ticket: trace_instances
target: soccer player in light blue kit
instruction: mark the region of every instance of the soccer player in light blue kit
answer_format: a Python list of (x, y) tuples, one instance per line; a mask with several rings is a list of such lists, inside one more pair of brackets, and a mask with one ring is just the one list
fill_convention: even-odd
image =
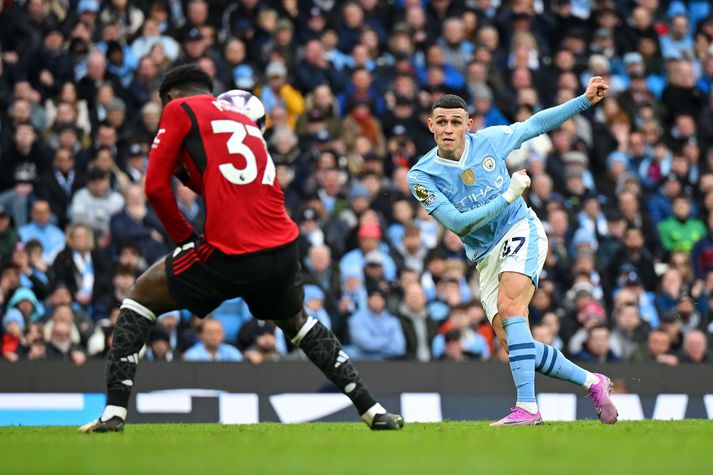
[(509, 177), (505, 162), (506, 157), (528, 140), (558, 127), (567, 120), (603, 100), (608, 87), (600, 76), (591, 79), (584, 95), (552, 108), (540, 112), (525, 121), (506, 126), (489, 127), (474, 133), (469, 133), (473, 120), (469, 117), (465, 101), (456, 95), (445, 95), (434, 102), (428, 122), (429, 129), (434, 135), (437, 146), (421, 158), (408, 174), (409, 187), (416, 198), (435, 219), (459, 236), (463, 242), (469, 259), (475, 262), (479, 272), (482, 304), (500, 342), (508, 351), (510, 366), (517, 391), (517, 404), (507, 416), (491, 425), (542, 425), (542, 419), (536, 402), (534, 385), (535, 371), (585, 387), (592, 398), (598, 415), (603, 423), (616, 423), (618, 413), (609, 396), (613, 386), (608, 377), (586, 371), (568, 360), (554, 347), (534, 341), (528, 325), (527, 311), (547, 255), (547, 238), (539, 219), (520, 196), (531, 182), (523, 169)]

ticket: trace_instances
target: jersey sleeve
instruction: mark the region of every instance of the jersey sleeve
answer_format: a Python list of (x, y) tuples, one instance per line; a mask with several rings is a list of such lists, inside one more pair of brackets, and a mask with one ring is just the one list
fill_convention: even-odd
[(495, 126), (486, 128), (479, 132), (492, 143), (499, 157), (505, 159), (513, 150), (517, 150), (526, 141), (558, 127), (575, 115), (591, 107), (591, 102), (583, 95), (558, 106), (546, 109), (535, 114), (525, 121), (516, 123), (506, 126)]
[(151, 147), (145, 185), (147, 197), (172, 240), (176, 243), (181, 243), (191, 238), (195, 230), (179, 210), (171, 185), (174, 172), (179, 159), (180, 151), (184, 140), (191, 127), (190, 119), (180, 105), (180, 101), (173, 100), (164, 108), (158, 132)]
[(413, 169), (408, 175), (407, 181), (413, 194), (421, 203), (429, 213), (433, 215), (441, 224), (459, 236), (462, 237), (490, 222), (510, 204), (500, 194), (481, 207), (461, 213), (437, 188), (434, 181), (425, 173)]
[(411, 170), (407, 176), (407, 181), (409, 188), (414, 196), (426, 210), (430, 214), (439, 206), (445, 202), (449, 202), (436, 185), (435, 181), (426, 173), (419, 170)]

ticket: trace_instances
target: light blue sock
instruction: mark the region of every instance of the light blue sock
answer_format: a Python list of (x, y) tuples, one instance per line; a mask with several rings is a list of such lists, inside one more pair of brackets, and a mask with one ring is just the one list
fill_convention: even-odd
[(502, 320), (507, 340), (509, 351), (509, 362), (515, 385), (517, 389), (517, 403), (536, 403), (534, 382), (535, 376), (535, 363), (536, 353), (534, 341), (525, 317), (518, 317), (507, 318)]
[(571, 382), (578, 385), (584, 385), (587, 375), (587, 371), (570, 361), (557, 349), (549, 345), (536, 341), (535, 346), (536, 351), (535, 370), (540, 373), (561, 380)]

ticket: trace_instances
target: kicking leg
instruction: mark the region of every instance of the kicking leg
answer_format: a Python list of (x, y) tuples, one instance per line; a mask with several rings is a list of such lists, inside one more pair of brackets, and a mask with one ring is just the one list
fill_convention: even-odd
[(128, 297), (122, 302), (119, 319), (113, 333), (113, 344), (107, 358), (107, 406), (100, 418), (81, 427), (79, 432), (100, 432), (121, 431), (123, 428), (138, 362), (138, 355), (157, 316), (172, 310), (178, 306), (170, 295), (167, 282), (164, 257), (142, 274), (130, 291)]
[[(605, 376), (598, 373), (592, 373), (582, 368), (569, 360), (558, 350), (550, 345), (534, 341), (536, 353), (535, 364), (535, 371), (547, 376), (557, 379), (570, 382), (586, 388), (595, 405), (595, 410), (603, 423), (610, 424), (616, 423), (618, 415), (616, 408), (609, 397), (612, 387), (611, 381)], [(500, 344), (508, 351), (507, 340), (501, 319), (497, 315), (493, 320), (493, 326)]]
[(360, 376), (356, 368), (342, 348), (341, 344), (333, 333), (314, 318), (309, 316), (303, 310), (290, 319), (275, 321), (296, 346), (300, 347), (313, 364), (318, 367), (329, 380), (346, 395), (351, 399), (360, 415), (370, 428), (376, 430), (397, 430), (402, 428), (404, 423), (401, 416), (388, 413), (372, 396)]

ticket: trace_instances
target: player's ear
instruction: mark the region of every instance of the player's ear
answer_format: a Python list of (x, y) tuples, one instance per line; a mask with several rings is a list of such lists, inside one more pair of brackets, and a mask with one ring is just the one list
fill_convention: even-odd
[(428, 127), (430, 132), (432, 133), (434, 132), (433, 127), (433, 122), (430, 116), (428, 119)]
[(468, 118), (467, 123), (467, 130), (470, 131), (473, 125), (474, 121), (474, 119), (472, 118)]

